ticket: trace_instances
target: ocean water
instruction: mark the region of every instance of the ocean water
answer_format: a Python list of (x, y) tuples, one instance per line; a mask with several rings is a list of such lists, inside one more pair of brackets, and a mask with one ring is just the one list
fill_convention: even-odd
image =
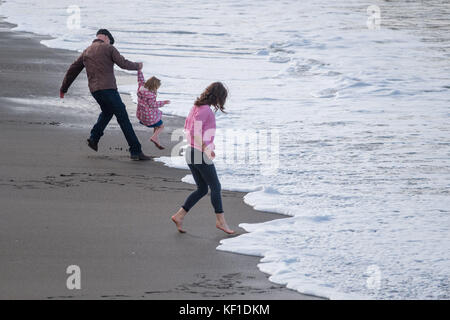
[[(257, 209), (285, 214), (290, 217), (259, 224), (240, 224), (249, 233), (222, 241), (217, 250), (260, 256), (259, 269), (271, 275), (269, 280), (300, 292), (335, 298), (411, 299), (450, 299), (450, 4), (447, 0), (387, 1), (374, 0), (367, 3), (355, 0), (253, 1), (150, 1), (138, 0), (124, 4), (119, 0), (77, 1), (45, 1), (13, 0), (0, 5), (0, 15), (19, 25), (16, 29), (51, 35), (55, 39), (42, 41), (49, 47), (82, 50), (90, 43), (97, 28), (107, 27), (116, 38), (116, 46), (129, 60), (144, 61), (144, 75), (157, 75), (162, 81), (159, 98), (172, 100), (164, 113), (186, 116), (194, 100), (209, 83), (219, 80), (225, 83), (230, 91), (226, 114), (217, 114), (217, 167), (223, 188), (247, 192), (244, 201)], [(79, 29), (67, 24), (76, 12), (66, 9), (77, 4), (80, 14)], [(264, 154), (270, 144), (269, 158), (250, 162), (247, 153)], [(240, 144), (229, 139), (253, 134), (261, 138)], [(185, 167), (181, 157), (159, 159), (172, 166)], [(372, 20), (369, 5), (374, 6), (380, 20)], [(120, 91), (134, 92), (135, 86), (123, 86)], [(186, 176), (183, 181), (192, 183), (192, 177)], [(261, 143), (267, 135), (271, 143)]]

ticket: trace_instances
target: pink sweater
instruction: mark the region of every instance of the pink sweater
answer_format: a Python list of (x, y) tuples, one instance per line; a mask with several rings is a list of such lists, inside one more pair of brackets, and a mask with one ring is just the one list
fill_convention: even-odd
[(144, 87), (145, 81), (142, 72), (138, 70), (138, 89), (137, 93), (138, 101), (136, 116), (144, 125), (153, 125), (161, 120), (162, 112), (158, 109), (164, 106), (164, 101), (156, 101), (156, 92), (151, 91)]
[(214, 138), (216, 129), (215, 114), (211, 109), (209, 105), (196, 106), (194, 105), (190, 111), (189, 115), (186, 119), (184, 127), (188, 143), (193, 147), (197, 149), (202, 151), (202, 145), (195, 141), (194, 136), (197, 136), (199, 140), (203, 142), (206, 148), (211, 151), (215, 149), (214, 142)]

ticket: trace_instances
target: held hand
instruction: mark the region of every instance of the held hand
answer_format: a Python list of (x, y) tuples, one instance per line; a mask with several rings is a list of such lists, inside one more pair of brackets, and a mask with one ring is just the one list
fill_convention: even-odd
[(170, 104), (170, 100), (166, 100), (165, 99), (164, 104)]
[(137, 70), (141, 71), (143, 67), (143, 63), (141, 62), (138, 63), (138, 67), (139, 69)]
[(65, 94), (61, 91), (60, 92), (60, 98), (63, 99)]

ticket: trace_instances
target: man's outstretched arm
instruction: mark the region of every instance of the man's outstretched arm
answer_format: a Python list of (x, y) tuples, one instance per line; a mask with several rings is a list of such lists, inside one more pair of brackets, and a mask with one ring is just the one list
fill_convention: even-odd
[(60, 89), (60, 95), (62, 99), (64, 95), (67, 91), (70, 86), (84, 68), (83, 59), (83, 54), (81, 54), (78, 58), (69, 68), (65, 76)]
[(114, 46), (111, 46), (112, 53), (112, 59), (120, 68), (128, 70), (139, 70), (143, 67), (141, 63), (132, 62), (124, 58)]

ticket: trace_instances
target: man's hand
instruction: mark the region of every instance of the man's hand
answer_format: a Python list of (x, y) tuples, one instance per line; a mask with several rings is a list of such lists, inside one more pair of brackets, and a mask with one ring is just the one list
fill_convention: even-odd
[(60, 98), (63, 99), (65, 94), (61, 91), (60, 92)]
[(143, 67), (143, 63), (141, 62), (138, 63), (139, 66), (138, 67), (139, 69), (137, 70), (141, 71)]
[(170, 100), (166, 100), (165, 99), (164, 104), (170, 104)]

